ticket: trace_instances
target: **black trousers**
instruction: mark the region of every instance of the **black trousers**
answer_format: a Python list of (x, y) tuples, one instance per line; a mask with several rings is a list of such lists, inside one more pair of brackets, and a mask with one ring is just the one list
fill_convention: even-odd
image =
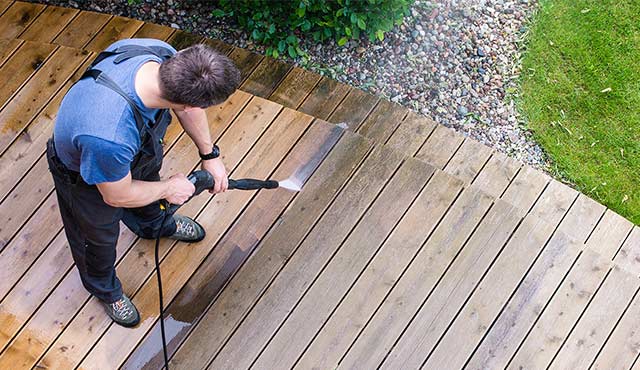
[[(115, 270), (116, 246), (119, 234), (121, 221), (138, 236), (148, 239), (155, 239), (160, 231), (160, 236), (170, 236), (176, 231), (176, 225), (172, 217), (168, 217), (163, 224), (164, 215), (157, 201), (141, 208), (123, 208), (113, 207), (105, 203), (97, 187), (85, 183), (79, 173), (68, 170), (56, 155), (53, 141), (51, 138), (47, 144), (47, 156), (49, 167), (53, 177), (60, 211), (65, 231), (75, 263), (78, 268), (83, 285), (92, 294), (101, 300), (111, 304), (122, 297), (122, 287)], [(132, 171), (139, 180), (160, 181), (159, 171), (162, 161), (162, 152), (152, 157), (144, 157), (137, 162), (142, 170)]]

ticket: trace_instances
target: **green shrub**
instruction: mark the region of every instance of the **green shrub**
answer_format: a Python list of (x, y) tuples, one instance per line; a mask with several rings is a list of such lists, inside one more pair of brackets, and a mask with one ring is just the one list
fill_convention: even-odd
[(293, 58), (306, 55), (299, 45), (301, 34), (310, 34), (316, 42), (334, 38), (341, 47), (350, 39), (359, 39), (362, 33), (368, 37), (370, 41), (383, 40), (385, 32), (402, 23), (403, 17), (408, 14), (409, 8), (414, 0), (272, 0), (219, 0), (217, 8), (213, 10), (213, 15), (219, 17), (229, 17), (237, 21), (240, 26), (250, 33), (251, 39), (267, 46), (266, 54), (275, 57), (285, 53)]

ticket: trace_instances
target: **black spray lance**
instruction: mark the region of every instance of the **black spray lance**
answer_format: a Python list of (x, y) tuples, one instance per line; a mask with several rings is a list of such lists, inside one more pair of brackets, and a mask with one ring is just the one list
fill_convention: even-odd
[[(281, 187), (296, 191), (300, 190), (299, 186), (290, 180), (286, 180), (282, 183), (272, 180), (242, 179), (235, 180), (230, 178), (228, 181), (228, 189), (247, 190), (272, 189)], [(157, 236), (155, 250), (155, 260), (158, 284), (159, 292), (160, 316), (161, 335), (162, 339), (164, 360), (165, 360), (165, 369), (169, 370), (167, 349), (164, 324), (164, 312), (163, 305), (162, 286), (159, 262), (159, 247), (160, 235)], [(198, 170), (193, 172), (188, 176), (188, 180), (194, 184), (195, 190), (193, 194), (187, 201), (187, 202), (204, 191), (214, 187), (214, 178), (208, 171), (202, 170)], [(165, 212), (165, 219), (175, 213), (181, 205), (170, 204), (164, 200), (161, 200), (161, 207)]]

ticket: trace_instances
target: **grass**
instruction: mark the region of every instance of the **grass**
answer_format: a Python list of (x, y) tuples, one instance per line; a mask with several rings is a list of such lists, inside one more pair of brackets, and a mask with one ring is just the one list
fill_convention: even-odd
[(523, 62), (521, 108), (528, 120), (528, 127), (553, 161), (558, 176), (574, 184), (578, 189), (634, 222), (640, 225), (640, 0), (541, 0), (539, 10), (532, 23)]

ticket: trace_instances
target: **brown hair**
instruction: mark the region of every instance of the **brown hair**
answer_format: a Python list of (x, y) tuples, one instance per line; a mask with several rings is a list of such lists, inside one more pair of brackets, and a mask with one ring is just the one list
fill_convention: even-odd
[(190, 106), (204, 108), (224, 102), (238, 87), (240, 80), (240, 73), (235, 65), (229, 58), (202, 44), (196, 44), (180, 51), (160, 65), (159, 73), (161, 94), (164, 99), (176, 104), (182, 104)]

